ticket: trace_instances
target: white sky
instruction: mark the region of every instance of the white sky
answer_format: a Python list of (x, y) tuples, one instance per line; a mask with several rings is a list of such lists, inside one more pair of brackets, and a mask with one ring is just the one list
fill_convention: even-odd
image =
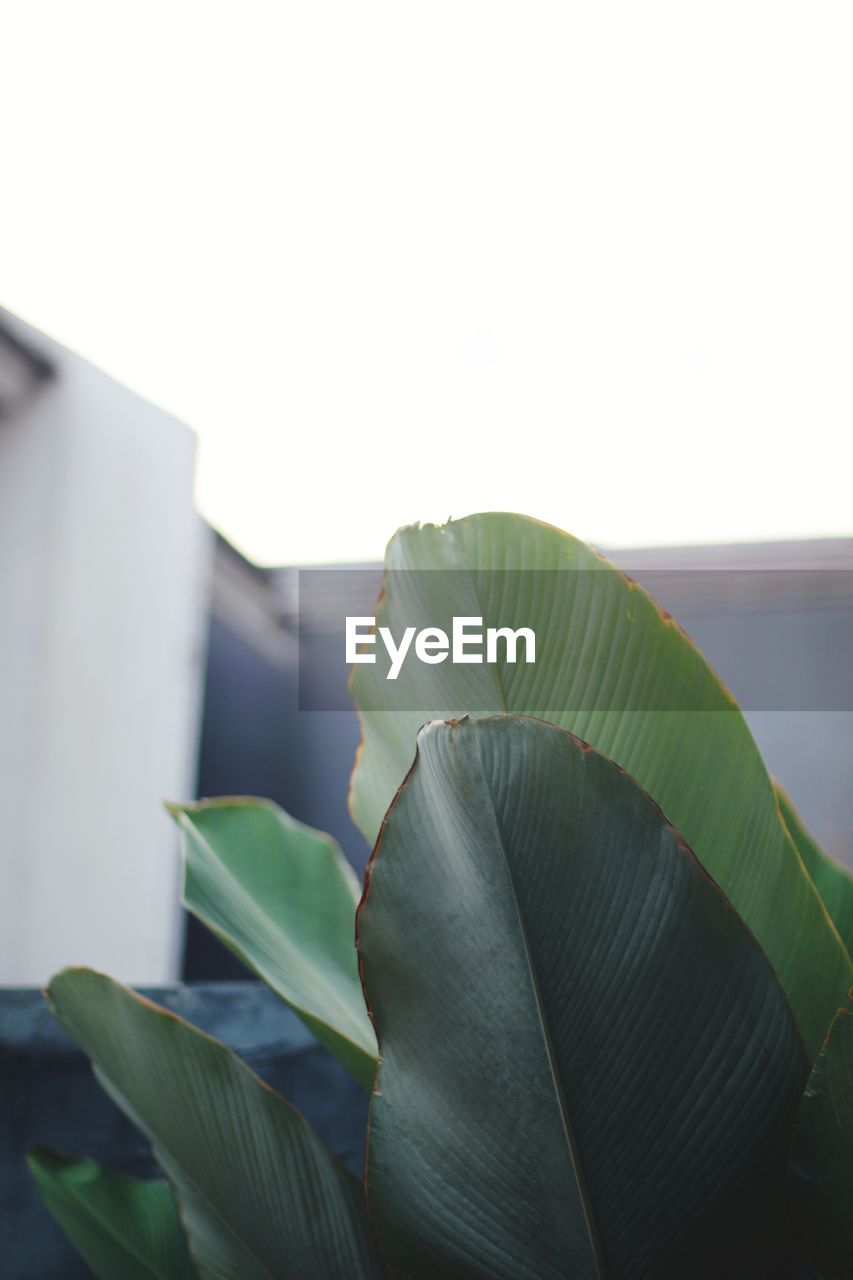
[(442, 2), (106, 3), (7, 3), (0, 8), (0, 301), (195, 427), (200, 439), (198, 499), (202, 512), (246, 552), (265, 562), (376, 559), (397, 524), (499, 507), (529, 512), (601, 544), (628, 545), (850, 534), (853, 296), (853, 6), (843, 3), (554, 3)]

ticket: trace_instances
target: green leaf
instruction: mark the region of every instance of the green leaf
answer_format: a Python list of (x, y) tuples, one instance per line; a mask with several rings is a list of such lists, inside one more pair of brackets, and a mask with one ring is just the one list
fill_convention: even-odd
[(189, 1257), (172, 1189), (164, 1180), (143, 1181), (116, 1172), (92, 1160), (67, 1157), (43, 1147), (33, 1147), (28, 1154), (28, 1164), (44, 1202), (95, 1275), (102, 1280), (189, 1280), (195, 1273)]
[(805, 1051), (782, 989), (754, 938), (649, 797), (613, 763), (558, 728), (518, 716), (431, 724), (419, 734), (417, 760), (389, 812), (370, 865), (357, 928), (363, 980), (379, 1038), (380, 1062), (371, 1111), (367, 1176), (369, 1205), (383, 1251), (405, 1276), (454, 1280), (566, 1280), (775, 1276), (792, 1264), (781, 1218), (787, 1141), (808, 1070)]
[(222, 1044), (107, 977), (88, 970), (65, 970), (51, 981), (47, 995), (55, 1016), (92, 1060), (101, 1085), (151, 1142), (154, 1153), (177, 1192), (190, 1250), (202, 1276), (234, 1280), (275, 1276), (275, 1280), (333, 1280), (380, 1276), (366, 1217), (361, 1184), (336, 1163), (305, 1120)]
[(797, 1118), (791, 1160), (791, 1184), (793, 1200), (803, 1223), (810, 1261), (832, 1280), (848, 1280), (853, 1274), (853, 1013), (849, 1005), (838, 1010), (810, 1076)]
[(342, 1062), (367, 1091), (371, 1088), (376, 1066), (376, 1044), (360, 986), (354, 942), (354, 918), (359, 892), (358, 880), (335, 842), (328, 836), (299, 823), (274, 804), (262, 800), (225, 798), (184, 806), (168, 805), (182, 832), (184, 856), (183, 898), (186, 906), (297, 1012), (309, 1029)]
[(384, 813), (411, 762), (417, 728), (428, 719), (509, 712), (533, 714), (577, 734), (625, 768), (661, 806), (758, 938), (782, 981), (813, 1058), (819, 1050), (825, 1030), (853, 975), (851, 964), (781, 820), (769, 775), (741, 712), (692, 642), (646, 593), (583, 544), (556, 529), (515, 515), (478, 515), (443, 526), (416, 526), (399, 531), (388, 547), (385, 590), (376, 611), (377, 626), (387, 626), (398, 639), (405, 625), (446, 625), (453, 616), (482, 616), (484, 626), (529, 626), (539, 642), (535, 665), (507, 663), (502, 647), (498, 666), (405, 663), (397, 681), (385, 681), (382, 663), (355, 666), (351, 689), (360, 713), (362, 738), (351, 789), (353, 816), (371, 842), (375, 838)]
[(853, 955), (853, 876), (848, 869), (828, 856), (806, 830), (799, 815), (788, 796), (779, 783), (774, 779), (775, 792), (785, 825), (797, 848), (808, 872), (839, 933), (849, 955)]

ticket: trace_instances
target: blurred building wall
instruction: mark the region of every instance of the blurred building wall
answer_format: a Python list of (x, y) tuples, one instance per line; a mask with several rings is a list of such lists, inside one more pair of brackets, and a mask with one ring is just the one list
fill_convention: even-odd
[[(178, 845), (160, 801), (231, 792), (269, 795), (304, 821), (333, 833), (360, 872), (370, 851), (348, 817), (345, 794), (359, 731), (353, 711), (299, 711), (295, 570), (260, 570), (212, 535), (193, 510), (194, 438), (184, 426), (55, 344), (0, 311), (0, 985), (41, 983), (62, 964), (90, 964), (131, 982), (156, 984), (184, 973), (193, 979), (237, 974), (240, 968), (205, 931), (190, 924), (183, 967), (184, 924), (178, 906)], [(813, 833), (840, 860), (853, 866), (853, 810), (851, 806), (853, 597), (831, 584), (853, 580), (853, 540), (609, 553), (678, 617), (740, 700), (770, 768), (783, 782)], [(345, 612), (369, 615), (379, 586), (381, 565), (353, 578), (362, 593)], [(346, 705), (345, 675), (338, 666), (327, 678), (339, 681), (340, 706)]]
[(194, 436), (186, 427), (35, 331), (0, 312), (2, 330), (51, 366), (54, 376), (28, 384), (14, 372), (15, 351), (5, 343), (0, 385), (13, 388), (0, 407), (0, 984), (42, 983), (63, 964), (89, 964), (129, 981), (159, 983), (177, 975), (180, 947), (177, 839), (160, 802), (192, 793), (206, 625), (208, 531), (193, 507)]

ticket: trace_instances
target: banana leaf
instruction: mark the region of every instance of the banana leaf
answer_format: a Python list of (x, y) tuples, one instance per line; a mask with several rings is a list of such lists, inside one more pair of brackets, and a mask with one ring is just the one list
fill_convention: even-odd
[(400, 1275), (426, 1280), (621, 1280), (796, 1276), (783, 1207), (787, 1143), (808, 1070), (806, 1053), (783, 990), (750, 931), (649, 797), (615, 764), (558, 728), (518, 716), (430, 724), (419, 736), (417, 760), (387, 817), (368, 871), (357, 931), (364, 986), (379, 1038), (380, 1062), (370, 1119), (366, 1190), (383, 1252)]
[(354, 916), (359, 894), (357, 879), (332, 838), (300, 823), (271, 802), (247, 798), (223, 798), (184, 806), (168, 805), (182, 833), (184, 857), (183, 901), (187, 907), (298, 1013), (307, 1026), (368, 1091), (372, 1086), (376, 1055), (375, 1037), (364, 1006), (354, 945)]
[(365, 1280), (381, 1275), (366, 1217), (361, 1183), (338, 1165), (302, 1117), (222, 1044), (105, 976), (81, 968), (63, 971), (49, 983), (48, 1000), (56, 1017), (92, 1061), (101, 1085), (151, 1142), (153, 1152), (176, 1191), (191, 1253), (201, 1275), (219, 1280), (303, 1280), (308, 1276), (322, 1280)]
[(362, 739), (351, 786), (351, 813), (371, 844), (385, 812), (412, 761), (417, 729), (424, 721), (474, 714), (527, 713), (551, 721), (583, 738), (627, 770), (659, 804), (754, 933), (780, 977), (813, 1059), (853, 976), (851, 962), (782, 820), (768, 772), (740, 709), (690, 639), (650, 596), (581, 542), (556, 529), (519, 516), (486, 513), (442, 526), (414, 526), (401, 530), (388, 545), (385, 588), (376, 609), (376, 622), (399, 637), (406, 625), (449, 627), (451, 617), (481, 616), (484, 627), (530, 627), (538, 644), (535, 664), (511, 663), (502, 648), (496, 665), (429, 665), (408, 660), (395, 681), (386, 681), (383, 663), (354, 666), (351, 689), (361, 719)]
[(43, 1200), (98, 1280), (190, 1280), (196, 1274), (191, 1263), (172, 1190), (164, 1180), (141, 1180), (116, 1172), (92, 1160), (67, 1157), (44, 1147), (30, 1148), (28, 1163)]

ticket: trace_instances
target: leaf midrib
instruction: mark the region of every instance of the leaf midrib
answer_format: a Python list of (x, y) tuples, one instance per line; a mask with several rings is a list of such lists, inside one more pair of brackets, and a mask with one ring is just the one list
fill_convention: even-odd
[[(189, 1175), (183, 1167), (173, 1156), (169, 1155), (169, 1159), (177, 1173), (173, 1172), (170, 1177), (174, 1184), (184, 1181), (191, 1187), (198, 1198), (207, 1208), (241, 1249), (270, 1280), (275, 1280), (275, 1277), (264, 1262), (203, 1190), (195, 1179)], [(187, 1244), (194, 1266), (198, 1266), (192, 1246), (193, 1235), (187, 1221), (189, 1216), (186, 1206), (182, 1203), (179, 1189), (175, 1184), (175, 1195), (179, 1205), (179, 1217), (187, 1238)], [(167, 1148), (158, 1140), (153, 1147), (154, 1153), (163, 1168), (162, 1160), (157, 1153), (159, 1148), (165, 1152)]]
[(546, 1021), (544, 1007), (525, 922), (516, 890), (505, 842), (490, 787), (486, 785), (484, 789), (489, 798), (489, 809), (498, 843), (503, 859), (525, 957), (550, 1074), (581, 1203), (597, 1277), (601, 1280), (607, 1279), (599, 1234), (582, 1167), (567, 1100), (558, 1069), (553, 1044)]

